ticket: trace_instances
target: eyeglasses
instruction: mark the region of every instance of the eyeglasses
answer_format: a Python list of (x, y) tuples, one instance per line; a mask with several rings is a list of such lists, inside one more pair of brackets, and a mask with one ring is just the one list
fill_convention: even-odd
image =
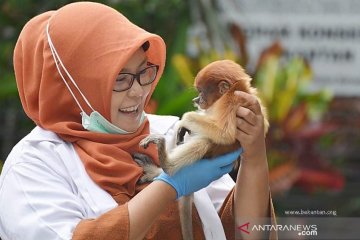
[(125, 91), (131, 88), (133, 84), (135, 79), (136, 79), (140, 86), (145, 86), (150, 84), (153, 83), (156, 78), (159, 67), (160, 66), (149, 63), (147, 67), (135, 74), (131, 73), (120, 73), (117, 77), (113, 90), (113, 91), (120, 92)]

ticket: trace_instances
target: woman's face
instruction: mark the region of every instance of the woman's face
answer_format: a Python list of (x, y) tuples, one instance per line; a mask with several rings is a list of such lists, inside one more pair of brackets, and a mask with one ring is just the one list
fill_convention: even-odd
[[(119, 92), (113, 91), (111, 101), (111, 120), (112, 124), (126, 131), (132, 132), (136, 131), (141, 123), (141, 119), (142, 113), (144, 109), (144, 105), (151, 88), (151, 84), (144, 86), (140, 86), (138, 82), (135, 79), (131, 88), (127, 90)], [(135, 74), (147, 67), (147, 58), (144, 51), (141, 48), (135, 52), (121, 71), (122, 72), (131, 73)]]

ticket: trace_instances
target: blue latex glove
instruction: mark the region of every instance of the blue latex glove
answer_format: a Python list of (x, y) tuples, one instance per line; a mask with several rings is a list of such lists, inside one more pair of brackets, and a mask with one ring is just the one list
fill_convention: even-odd
[(157, 177), (153, 180), (160, 180), (165, 182), (169, 184), (176, 190), (177, 194), (177, 199), (183, 196), (191, 194), (209, 185), (213, 181), (218, 179), (232, 170), (234, 161), (239, 157), (243, 150), (240, 148), (239, 150), (217, 157), (213, 159), (202, 159), (190, 165), (183, 167), (172, 176), (169, 175), (163, 172)]

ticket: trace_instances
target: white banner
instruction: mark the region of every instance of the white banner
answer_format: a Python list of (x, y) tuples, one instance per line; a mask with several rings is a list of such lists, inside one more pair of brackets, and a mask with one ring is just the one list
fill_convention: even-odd
[(225, 19), (240, 24), (247, 36), (247, 45), (250, 57), (250, 68), (253, 67), (258, 58), (261, 51), (276, 40), (280, 41), (289, 56), (301, 55), (308, 60), (314, 72), (314, 78), (312, 86), (315, 89), (329, 88), (337, 96), (360, 96), (360, 1), (352, 0), (235, 0), (235, 7), (225, 10)]

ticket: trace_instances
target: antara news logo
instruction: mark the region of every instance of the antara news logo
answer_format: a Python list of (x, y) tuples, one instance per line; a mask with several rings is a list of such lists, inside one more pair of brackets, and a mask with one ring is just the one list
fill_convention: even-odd
[(296, 224), (279, 224), (275, 225), (269, 224), (263, 224), (253, 225), (250, 229), (250, 222), (248, 222), (238, 227), (238, 230), (246, 234), (251, 234), (251, 232), (260, 231), (275, 231), (279, 232), (292, 231), (296, 232), (300, 236), (317, 236), (317, 225), (315, 224), (308, 225)]

